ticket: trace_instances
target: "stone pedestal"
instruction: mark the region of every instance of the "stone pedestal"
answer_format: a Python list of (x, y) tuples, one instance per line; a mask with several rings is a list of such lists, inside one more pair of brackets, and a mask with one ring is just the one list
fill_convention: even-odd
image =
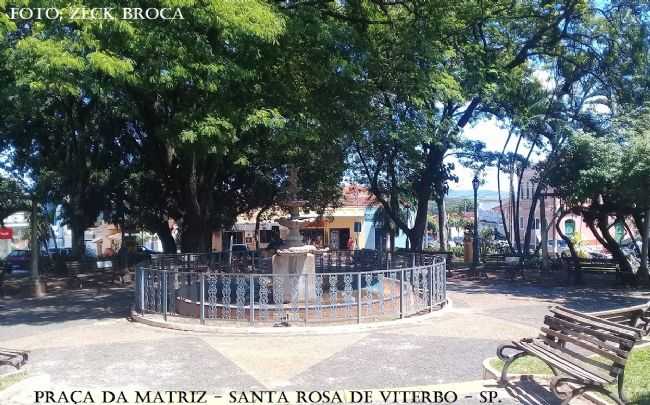
[(273, 256), (272, 261), (272, 271), (274, 276), (282, 279), (284, 303), (299, 302), (306, 302), (306, 297), (311, 300), (315, 300), (315, 258), (312, 253), (296, 252), (289, 253), (279, 253)]

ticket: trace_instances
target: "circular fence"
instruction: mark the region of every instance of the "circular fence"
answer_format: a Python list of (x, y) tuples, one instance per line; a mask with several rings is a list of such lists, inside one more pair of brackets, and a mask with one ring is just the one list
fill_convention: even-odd
[(159, 255), (136, 268), (135, 299), (135, 310), (143, 316), (153, 316), (165, 321), (194, 322), (202, 324), (222, 324), (226, 322), (238, 325), (283, 326), (370, 322), (402, 318), (442, 308), (446, 303), (446, 265), (444, 257), (424, 254), (382, 254), (378, 252), (350, 251), (316, 253), (314, 274), (273, 274), (271, 267), (271, 258), (251, 255), (205, 254)]

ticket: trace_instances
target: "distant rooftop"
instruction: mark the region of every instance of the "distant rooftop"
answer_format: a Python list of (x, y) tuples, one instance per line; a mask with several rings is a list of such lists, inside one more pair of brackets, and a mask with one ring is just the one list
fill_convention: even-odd
[(372, 205), (376, 203), (374, 196), (370, 193), (367, 187), (357, 184), (350, 184), (344, 186), (342, 192), (342, 206), (347, 207), (366, 207)]

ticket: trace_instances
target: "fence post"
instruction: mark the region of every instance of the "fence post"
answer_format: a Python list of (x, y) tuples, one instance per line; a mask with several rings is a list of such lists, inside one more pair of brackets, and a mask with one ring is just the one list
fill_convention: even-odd
[(139, 283), (139, 290), (140, 298), (139, 296), (140, 304), (140, 311), (142, 316), (144, 316), (145, 312), (145, 285), (144, 281), (145, 279), (144, 274), (145, 276), (145, 270), (141, 268), (142, 269), (138, 269), (139, 273), (138, 277)]
[(200, 320), (201, 324), (205, 324), (205, 274), (201, 272), (200, 279)]
[(400, 271), (400, 299), (399, 303), (400, 309), (400, 318), (401, 320), (404, 316), (404, 286), (405, 274), (405, 270), (402, 268)]
[(357, 276), (357, 323), (361, 323), (361, 312), (362, 310), (361, 305), (362, 301), (361, 284), (361, 273), (358, 273)]
[(442, 304), (443, 306), (447, 304), (446, 286), (447, 276), (447, 270), (446, 259), (440, 266), (442, 270), (439, 272), (441, 273), (440, 277), (440, 281), (442, 285)]
[(304, 283), (304, 300), (303, 298), (304, 306), (304, 323), (306, 327), (308, 324), (308, 317), (309, 295), (309, 275), (305, 273), (304, 278), (305, 282)]
[(162, 283), (162, 295), (163, 293), (162, 300), (162, 305), (163, 317), (164, 321), (167, 321), (168, 299), (168, 274), (166, 270), (162, 272), (161, 285)]
[(432, 312), (433, 310), (433, 294), (434, 282), (435, 268), (435, 264), (434, 264), (430, 266), (429, 267), (429, 311)]
[(252, 326), (254, 323), (254, 315), (255, 317), (254, 308), (254, 278), (253, 274), (251, 274), (249, 280), (249, 292), (250, 290), (249, 299), (249, 322)]

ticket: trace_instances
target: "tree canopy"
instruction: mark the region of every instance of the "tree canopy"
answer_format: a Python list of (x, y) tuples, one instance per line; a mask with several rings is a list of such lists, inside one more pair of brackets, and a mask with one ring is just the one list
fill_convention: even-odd
[[(163, 5), (181, 9), (183, 20), (69, 19), (73, 7), (91, 5), (87, 2), (62, 2), (62, 19), (9, 19), (6, 3), (0, 3), (0, 74), (3, 78), (0, 87), (0, 147), (12, 156), (13, 169), (25, 172), (53, 200), (63, 205), (63, 215), (73, 230), (75, 250), (80, 248), (82, 231), (101, 215), (124, 228), (143, 227), (159, 234), (166, 251), (185, 250), (209, 250), (211, 230), (230, 226), (239, 213), (283, 205), (289, 168), (299, 168), (301, 199), (316, 211), (337, 203), (343, 178), (365, 184), (380, 203), (390, 229), (401, 228), (415, 249), (422, 245), (430, 199), (438, 204), (440, 235), (445, 235), (444, 198), (456, 177), (451, 155), (477, 170), (494, 163), (503, 171), (521, 174), (528, 166), (534, 149), (545, 155), (549, 173), (576, 148), (583, 148), (581, 134), (601, 135), (612, 131), (612, 116), (621, 117), (647, 103), (647, 9), (635, 2), (572, 0), (545, 2), (529, 0), (483, 2), (428, 0), (281, 1), (261, 0), (171, 0)], [(521, 149), (498, 158), (484, 151), (481, 143), (464, 140), (464, 128), (491, 116), (503, 122)], [(644, 170), (636, 167), (620, 168), (630, 182), (643, 183)], [(625, 144), (642, 156), (645, 137), (626, 136)], [(638, 124), (619, 119), (620, 132), (639, 133)], [(105, 7), (139, 7), (139, 1), (109, 1)], [(171, 218), (179, 225), (181, 240), (173, 239), (168, 224)], [(529, 245), (530, 232), (514, 237), (519, 248)], [(597, 114), (595, 104), (607, 106), (609, 113)], [(566, 197), (566, 201), (585, 201), (575, 193)], [(642, 200), (634, 191), (626, 191), (626, 198)], [(22, 6), (39, 6), (41, 1), (22, 1)], [(540, 181), (536, 196), (549, 184)], [(546, 72), (548, 84), (535, 78)]]

